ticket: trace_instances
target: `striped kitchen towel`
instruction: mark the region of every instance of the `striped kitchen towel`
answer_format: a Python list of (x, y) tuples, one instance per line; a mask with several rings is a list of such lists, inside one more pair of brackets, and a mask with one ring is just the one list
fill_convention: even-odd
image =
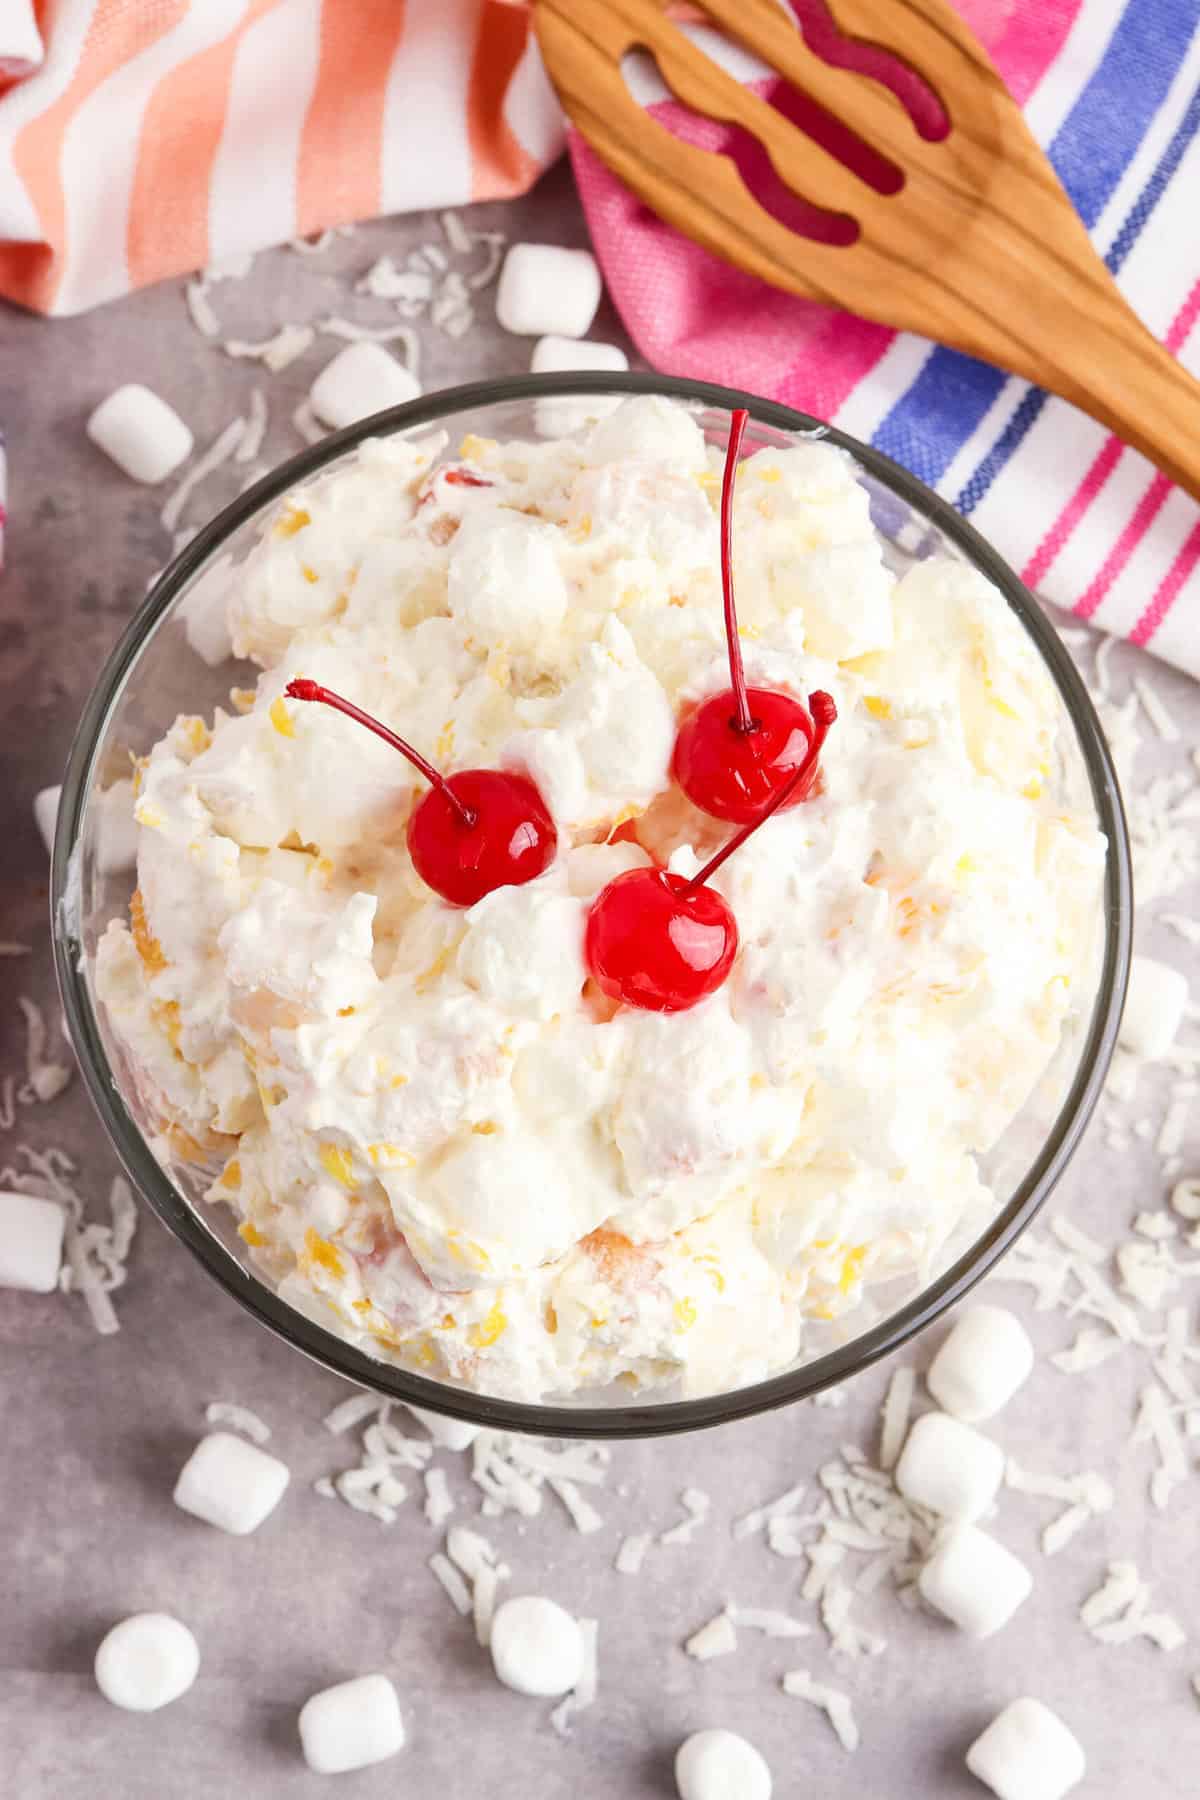
[(47, 314), (71, 314), (151, 282), (349, 220), (522, 193), (562, 149), (563, 121), (535, 48), (527, 13), (497, 0), (0, 0), (0, 294)]
[[(608, 287), (641, 351), (655, 367), (755, 390), (834, 422), (905, 464), (971, 519), (1034, 588), (1049, 599), (1200, 676), (1200, 507), (1074, 407), (965, 355), (770, 289), (722, 263), (655, 220), (573, 133), (569, 147)], [(1144, 320), (1193, 373), (1200, 374), (1200, 0), (961, 0), (955, 4), (988, 49), (1123, 291)], [(632, 75), (635, 91), (672, 130), (707, 149), (730, 145), (728, 128), (694, 116), (668, 98), (655, 72), (642, 64)], [(759, 63), (728, 55), (701, 29), (706, 48), (786, 109), (787, 94)], [(790, 0), (811, 31), (821, 0)]]
[[(151, 281), (354, 218), (523, 192), (561, 149), (563, 124), (537, 55), (526, 10), (508, 0), (0, 0), (0, 293), (43, 312), (70, 313)], [(571, 134), (577, 180), (608, 286), (640, 350), (655, 368), (741, 385), (824, 416), (896, 457), (968, 515), (1040, 593), (1200, 675), (1200, 510), (1139, 457), (1071, 407), (970, 358), (765, 288), (707, 255), (652, 218)], [(955, 0), (1021, 103), (1113, 273), (1141, 316), (1189, 367), (1200, 370), (1200, 0)], [(638, 88), (672, 130), (720, 148), (725, 129), (684, 112), (643, 69)], [(732, 65), (787, 108), (768, 74), (739, 52)], [(812, 32), (821, 31), (822, 0), (787, 0)]]

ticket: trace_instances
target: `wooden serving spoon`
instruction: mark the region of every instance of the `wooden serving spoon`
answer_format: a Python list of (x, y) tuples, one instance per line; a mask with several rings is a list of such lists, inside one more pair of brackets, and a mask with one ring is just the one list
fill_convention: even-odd
[[(883, 195), (711, 60), (666, 16), (668, 0), (536, 0), (535, 23), (542, 54), (565, 111), (598, 154), (654, 212), (708, 250), (776, 287), (940, 341), (1049, 389), (1099, 420), (1196, 498), (1200, 498), (1200, 386), (1158, 342), (1121, 296), (1069, 199), (984, 50), (945, 0), (831, 0), (836, 23), (845, 36), (895, 51), (936, 92), (950, 123), (941, 141), (923, 139), (892, 92), (868, 76), (833, 67), (816, 56), (775, 0), (700, 0), (695, 10), (789, 80), (904, 174), (898, 191)], [(683, 144), (632, 99), (620, 70), (622, 56), (635, 48), (651, 51), (663, 79), (683, 104), (711, 118), (741, 125), (764, 146), (779, 177), (797, 196), (849, 216), (858, 226), (857, 240), (845, 246), (802, 238), (774, 220), (751, 196), (730, 158)]]

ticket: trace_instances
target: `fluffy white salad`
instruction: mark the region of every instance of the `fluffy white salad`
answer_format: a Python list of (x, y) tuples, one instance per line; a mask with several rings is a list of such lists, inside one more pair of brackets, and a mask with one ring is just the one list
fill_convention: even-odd
[[(584, 963), (588, 903), (616, 873), (655, 859), (689, 875), (732, 831), (685, 801), (669, 774), (676, 727), (687, 706), (727, 686), (717, 521), (722, 454), (678, 404), (634, 397), (580, 437), (536, 444), (467, 438), (447, 462), (442, 443), (369, 440), (346, 467), (289, 495), (228, 587), (234, 648), (263, 672), (211, 721), (181, 717), (137, 770), (138, 892), (99, 944), (96, 986), (168, 1152), (208, 1168), (259, 1268), (289, 1302), (375, 1355), (479, 1391), (527, 1400), (655, 1390), (691, 1395), (733, 1388), (786, 1368), (816, 1321), (843, 1320), (878, 1280), (929, 1268), (955, 1227), (993, 1202), (977, 1166), (1042, 1076), (1073, 1006), (1084, 1004), (1105, 847), (1092, 819), (1062, 810), (1053, 776), (1062, 709), (1034, 647), (998, 592), (967, 564), (941, 557), (891, 574), (851, 462), (820, 440), (749, 455), (736, 477), (734, 539), (742, 643), (751, 684), (833, 695), (839, 712), (816, 798), (775, 816), (712, 878), (735, 912), (741, 945), (728, 981), (693, 1010), (664, 1015), (601, 1002)], [(459, 910), (443, 902), (413, 871), (404, 833), (426, 784), (405, 759), (340, 714), (283, 697), (296, 675), (331, 686), (398, 730), (441, 769), (508, 768), (531, 776), (555, 820), (558, 852), (543, 876)]]

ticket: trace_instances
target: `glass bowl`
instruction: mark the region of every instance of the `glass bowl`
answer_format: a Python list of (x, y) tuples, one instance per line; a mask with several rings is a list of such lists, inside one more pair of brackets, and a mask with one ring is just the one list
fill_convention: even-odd
[[(52, 921), (56, 966), (69, 1028), (93, 1102), (132, 1181), (164, 1222), (219, 1284), (267, 1327), (320, 1364), (381, 1395), (496, 1428), (545, 1435), (613, 1437), (670, 1433), (718, 1424), (812, 1395), (893, 1351), (941, 1315), (992, 1267), (1043, 1204), (1075, 1149), (1099, 1094), (1116, 1038), (1128, 968), (1132, 914), (1128, 843), (1114, 767), (1087, 693), (1051, 623), (1019, 580), (978, 534), (930, 490), (880, 453), (794, 410), (721, 387), (650, 375), (521, 378), (486, 381), (441, 392), (377, 415), (304, 450), (240, 496), (197, 535), (159, 577), (102, 671), (84, 710), (66, 771), (53, 858)], [(897, 569), (938, 551), (973, 563), (998, 588), (1034, 644), (1060, 696), (1064, 726), (1059, 780), (1075, 806), (1090, 813), (1108, 842), (1102, 901), (1095, 922), (1094, 985), (1069, 1018), (1052, 1064), (983, 1166), (998, 1203), (981, 1230), (974, 1219), (968, 1241), (948, 1244), (936, 1268), (873, 1292), (873, 1306), (859, 1308), (785, 1372), (732, 1391), (685, 1399), (586, 1397), (586, 1404), (529, 1404), (471, 1392), (370, 1357), (283, 1300), (250, 1265), (230, 1211), (199, 1200), (194, 1171), (160, 1161), (152, 1144), (159, 1127), (145, 1115), (132, 1072), (93, 992), (92, 959), (100, 933), (129, 903), (132, 877), (108, 873), (100, 849), (98, 794), (153, 745), (179, 712), (206, 711), (227, 696), (237, 665), (211, 669), (188, 647), (180, 608), (219, 558), (245, 555), (270, 508), (292, 487), (348, 458), (365, 437), (447, 430), (453, 443), (468, 431), (495, 438), (530, 437), (539, 401), (641, 393), (668, 395), (692, 408), (711, 442), (724, 448), (730, 408), (749, 408), (748, 448), (784, 445), (816, 432), (851, 453), (870, 496), (873, 516)]]

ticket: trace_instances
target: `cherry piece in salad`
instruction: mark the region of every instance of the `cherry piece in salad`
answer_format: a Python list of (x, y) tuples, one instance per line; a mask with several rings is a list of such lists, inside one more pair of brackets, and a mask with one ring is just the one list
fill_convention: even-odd
[(715, 889), (701, 886), (691, 893), (688, 879), (655, 866), (631, 869), (612, 879), (596, 898), (589, 911), (585, 937), (585, 958), (590, 974), (604, 994), (624, 1004), (662, 1013), (686, 1010), (717, 989), (725, 979), (738, 947), (738, 930), (730, 907)]
[(811, 781), (823, 742), (838, 713), (830, 695), (819, 690), (808, 697), (812, 728), (805, 757), (757, 815), (732, 837), (690, 880), (657, 867), (635, 868), (616, 877), (600, 891), (589, 910), (585, 936), (585, 958), (590, 975), (605, 995), (623, 1004), (664, 1013), (687, 1010), (716, 991), (724, 982), (738, 949), (738, 930), (732, 910), (720, 892), (706, 885), (708, 878), (776, 811), (788, 807), (795, 792)]
[(556, 827), (535, 784), (520, 774), (488, 769), (464, 770), (445, 777), (417, 751), (380, 722), (333, 691), (307, 678), (296, 678), (285, 689), (288, 698), (323, 703), (362, 724), (403, 754), (430, 783), (430, 790), (414, 808), (407, 829), (408, 848), (418, 874), (439, 895), (453, 905), (469, 907), (499, 887), (524, 884), (542, 874), (554, 857), (557, 843)]
[[(785, 691), (747, 687), (738, 631), (732, 568), (732, 511), (734, 480), (749, 412), (739, 408), (732, 415), (721, 497), (721, 569), (731, 686), (691, 710), (677, 732), (672, 764), (675, 779), (693, 804), (710, 816), (736, 823), (749, 823), (762, 815), (764, 807), (787, 785), (787, 805), (796, 805), (811, 794), (819, 772), (817, 759), (809, 756), (815, 727), (801, 700)], [(792, 776), (802, 764), (808, 768), (805, 780), (793, 783)]]

